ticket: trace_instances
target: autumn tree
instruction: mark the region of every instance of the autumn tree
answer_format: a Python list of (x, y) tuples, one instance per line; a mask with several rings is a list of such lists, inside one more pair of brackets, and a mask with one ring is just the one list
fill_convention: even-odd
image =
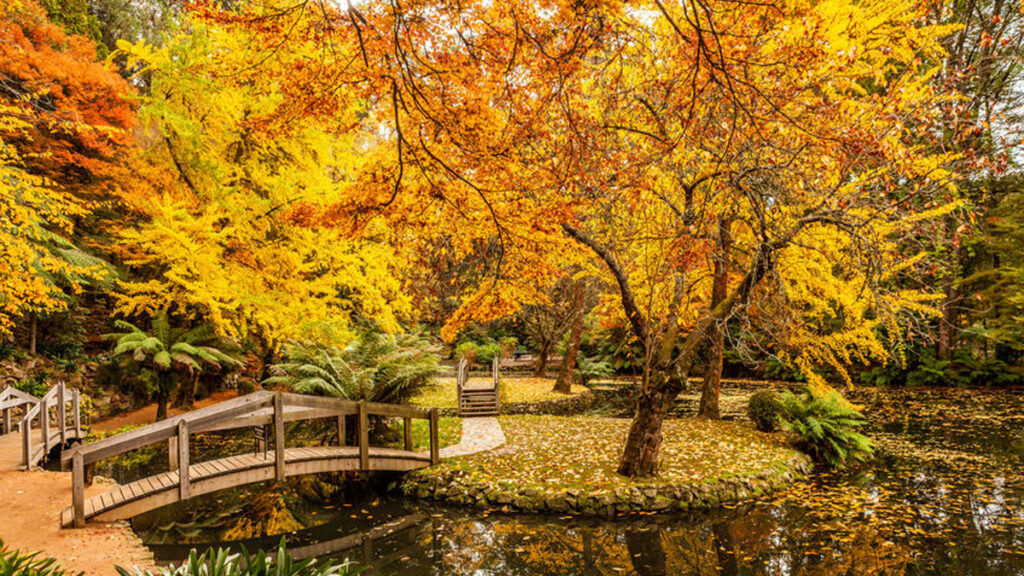
[[(255, 124), (276, 127), (348, 114), (353, 100), (366, 107), (350, 125), (377, 135), (379, 145), (353, 175), (339, 202), (301, 207), (319, 223), (383, 221), (417, 239), (457, 234), (462, 244), (456, 255), (486, 237), (501, 249), (491, 277), (452, 316), (443, 334), (449, 338), (467, 321), (494, 318), (530, 301), (549, 283), (556, 260), (590, 253), (618, 294), (619, 312), (646, 359), (636, 413), (618, 471), (631, 477), (657, 474), (662, 420), (717, 332), (732, 323), (780, 327), (777, 352), (824, 384), (813, 368), (879, 353), (875, 330), (886, 324), (896, 334), (903, 315), (927, 313), (925, 293), (899, 290), (892, 278), (915, 263), (897, 248), (897, 239), (917, 233), (919, 222), (948, 212), (955, 197), (943, 168), (946, 158), (915, 147), (908, 137), (909, 124), (938, 114), (929, 65), (942, 57), (939, 39), (949, 28), (922, 25), (925, 6), (896, 6), (889, 2), (791, 2), (782, 6), (711, 0), (686, 5), (525, 2), (375, 3), (341, 9), (327, 2), (266, 3), (233, 12), (202, 7), (200, 17), (249, 34), (277, 61), (276, 45), (318, 55), (300, 65), (255, 67), (245, 81), (278, 81), (286, 98), (264, 112)], [(713, 299), (716, 235), (723, 218), (731, 223), (728, 270), (719, 269), (719, 301)]]
[[(356, 316), (386, 331), (399, 330), (398, 319), (410, 306), (394, 271), (399, 257), (389, 246), (390, 232), (381, 221), (358, 227), (358, 237), (338, 227), (320, 227), (293, 206), (334, 201), (354, 160), (372, 148), (372, 142), (330, 134), (328, 123), (313, 123), (272, 134), (265, 131), (263, 114), (283, 99), (272, 77), (260, 82), (231, 82), (233, 75), (249, 66), (245, 35), (209, 28), (197, 21), (187, 31), (161, 48), (121, 43), (118, 56), (147, 77), (152, 89), (142, 99), (140, 116), (152, 137), (146, 143), (156, 187), (164, 192), (137, 202), (147, 220), (121, 232), (126, 261), (137, 273), (122, 284), (117, 310), (127, 316), (147, 316), (166, 309), (182, 317), (208, 320), (223, 336), (254, 342), (265, 366), (271, 362), (282, 341), (297, 339), (341, 344), (351, 338), (351, 319)], [(288, 57), (300, 61), (306, 55), (293, 53)]]
[(44, 10), (32, 0), (4, 3), (0, 13), (0, 105), (0, 245), (3, 251), (0, 296), (0, 335), (9, 336), (17, 321), (26, 317), (30, 325), (30, 347), (34, 352), (36, 316), (66, 310), (68, 298), (93, 282), (110, 279), (110, 269), (90, 252), (90, 241), (74, 231), (101, 203), (115, 197), (118, 162), (128, 147), (134, 114), (126, 98), (131, 89), (111, 68), (95, 61), (94, 43), (81, 36), (69, 35), (47, 20)]

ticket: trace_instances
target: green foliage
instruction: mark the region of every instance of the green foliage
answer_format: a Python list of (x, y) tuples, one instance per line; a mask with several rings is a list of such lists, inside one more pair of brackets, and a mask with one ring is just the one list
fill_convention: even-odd
[(862, 414), (850, 406), (837, 390), (818, 395), (807, 389), (800, 393), (784, 392), (780, 397), (782, 412), (780, 418), (783, 429), (796, 434), (802, 449), (818, 461), (836, 468), (843, 468), (850, 459), (862, 461), (873, 453), (873, 443), (868, 437), (855, 430), (867, 424)]
[(314, 344), (292, 343), (284, 350), (288, 362), (275, 365), (273, 369), (284, 374), (265, 379), (266, 384), (283, 384), (298, 392), (385, 403), (405, 403), (429, 386), (440, 371), (440, 357), (426, 339), (416, 334), (393, 335), (377, 333), (366, 333), (344, 349)]
[(97, 50), (99, 58), (105, 57), (108, 52), (102, 42), (101, 24), (95, 15), (90, 12), (90, 0), (39, 0), (39, 4), (44, 8), (50, 21), (62, 27), (66, 33), (84, 36), (98, 43)]
[(455, 350), (456, 357), (467, 359), (472, 364), (478, 364), (488, 366), (492, 363), (494, 358), (501, 353), (501, 346), (497, 341), (490, 340), (484, 343), (478, 343), (470, 341), (464, 342), (458, 345)]
[(764, 375), (766, 379), (790, 382), (806, 382), (806, 376), (798, 370), (793, 369), (785, 363), (774, 357), (770, 357), (765, 364)]
[(48, 375), (44, 371), (40, 371), (15, 383), (14, 387), (19, 390), (40, 398), (46, 395), (50, 387), (47, 382)]
[(890, 387), (911, 386), (958, 386), (962, 387), (981, 386), (1015, 386), (1024, 383), (1024, 377), (1019, 369), (1011, 366), (999, 358), (979, 358), (965, 350), (958, 350), (953, 353), (951, 358), (945, 360), (936, 358), (933, 352), (928, 350), (915, 357), (915, 361), (905, 367), (895, 363), (874, 367), (870, 370), (860, 374), (859, 379), (865, 384)]
[(782, 405), (777, 394), (771, 391), (765, 390), (761, 390), (752, 395), (748, 403), (747, 414), (759, 430), (769, 432), (774, 430), (778, 421), (782, 409)]
[[(38, 552), (28, 554), (6, 548), (0, 539), (0, 576), (65, 576), (66, 572), (60, 566), (57, 560), (53, 558), (40, 557)], [(77, 576), (83, 574), (78, 572)]]
[(207, 367), (217, 368), (238, 366), (240, 362), (227, 352), (219, 348), (220, 344), (212, 326), (203, 324), (190, 329), (171, 326), (169, 316), (166, 311), (162, 311), (152, 318), (150, 333), (128, 322), (119, 320), (114, 323), (122, 332), (105, 335), (107, 339), (116, 340), (113, 356), (130, 355), (134, 362), (155, 373), (157, 377), (156, 397), (160, 405), (158, 409), (158, 420), (166, 414), (166, 403), (177, 387), (177, 378), (183, 374), (191, 376)]
[(580, 356), (577, 360), (577, 367), (575, 371), (577, 377), (583, 386), (587, 386), (594, 380), (608, 377), (613, 374), (614, 370), (610, 362), (596, 358)]
[(283, 537), (275, 554), (270, 554), (260, 551), (250, 554), (243, 547), (240, 553), (233, 554), (222, 548), (215, 551), (211, 548), (198, 555), (194, 549), (182, 565), (162, 568), (155, 572), (141, 570), (137, 568), (131, 571), (119, 566), (115, 566), (119, 576), (342, 576), (356, 573), (348, 560), (340, 564), (319, 563), (313, 558), (296, 562), (286, 549), (285, 540)]

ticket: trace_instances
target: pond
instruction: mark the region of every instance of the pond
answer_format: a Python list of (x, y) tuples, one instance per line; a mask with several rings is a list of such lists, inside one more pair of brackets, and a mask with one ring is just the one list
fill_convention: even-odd
[[(879, 450), (878, 458), (849, 472), (818, 475), (784, 493), (745, 505), (679, 515), (637, 515), (606, 519), (507, 514), (432, 506), (385, 493), (391, 477), (379, 477), (364, 487), (350, 481), (343, 490), (316, 478), (291, 480), (285, 487), (258, 486), (228, 491), (162, 509), (135, 519), (133, 525), (161, 561), (179, 561), (190, 549), (231, 541), (251, 549), (274, 547), (280, 536), (253, 537), (263, 533), (287, 534), (290, 549), (299, 554), (354, 561), (370, 567), (369, 574), (414, 576), (455, 574), (578, 575), (616, 574), (657, 575), (878, 575), (882, 574), (1018, 576), (1024, 574), (1024, 390), (919, 389), (908, 391), (856, 391), (852, 396), (865, 406)], [(732, 404), (739, 406), (749, 390), (731, 389)]]

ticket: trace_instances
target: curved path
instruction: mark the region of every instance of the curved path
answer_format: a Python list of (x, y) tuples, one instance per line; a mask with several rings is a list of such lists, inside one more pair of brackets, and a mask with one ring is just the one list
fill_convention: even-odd
[(440, 450), (440, 457), (447, 458), (462, 456), (495, 449), (504, 444), (507, 440), (497, 417), (478, 417), (476, 418), (466, 418), (462, 420), (462, 436), (459, 443)]

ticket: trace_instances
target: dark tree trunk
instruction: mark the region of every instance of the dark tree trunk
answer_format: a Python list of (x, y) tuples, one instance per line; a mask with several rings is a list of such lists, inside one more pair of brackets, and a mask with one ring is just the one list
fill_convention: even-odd
[(38, 319), (36, 313), (30, 313), (30, 345), (29, 349), (31, 354), (35, 355), (37, 351)]
[(548, 362), (551, 343), (550, 341), (544, 341), (541, 345), (535, 365), (534, 376), (542, 378), (545, 377)]
[(939, 320), (939, 329), (936, 354), (939, 359), (948, 360), (954, 347), (953, 334), (957, 321), (956, 298), (956, 290), (953, 284), (953, 280), (951, 277), (943, 280), (943, 291), (945, 295), (940, 305), (941, 317)]
[(569, 345), (562, 363), (553, 391), (570, 395), (574, 376), (576, 361), (584, 327), (586, 286), (583, 279), (574, 282), (572, 309), (573, 316), (570, 331), (570, 338)]
[(652, 382), (638, 398), (636, 412), (629, 431), (618, 470), (619, 474), (629, 477), (644, 477), (657, 475), (659, 465), (658, 456), (662, 438), (662, 424), (668, 411), (682, 390), (681, 382), (673, 380), (662, 370), (651, 375)]
[(173, 376), (165, 372), (159, 372), (157, 378), (157, 389), (156, 393), (157, 409), (156, 420), (161, 421), (167, 417), (168, 411), (168, 403), (173, 391), (172, 387), (173, 383)]
[[(721, 419), (719, 403), (724, 355), (724, 347), (727, 324), (724, 318), (715, 321), (711, 329), (710, 340), (700, 402), (698, 412), (699, 417), (711, 419)], [(719, 222), (717, 253), (714, 264), (711, 306), (712, 310), (723, 302), (728, 296), (729, 252), (731, 245), (731, 224), (727, 219)]]
[(194, 404), (194, 400), (196, 392), (196, 386), (198, 379), (198, 374), (194, 375), (190, 375), (182, 385), (179, 390), (176, 402), (176, 406), (186, 409), (191, 410)]

